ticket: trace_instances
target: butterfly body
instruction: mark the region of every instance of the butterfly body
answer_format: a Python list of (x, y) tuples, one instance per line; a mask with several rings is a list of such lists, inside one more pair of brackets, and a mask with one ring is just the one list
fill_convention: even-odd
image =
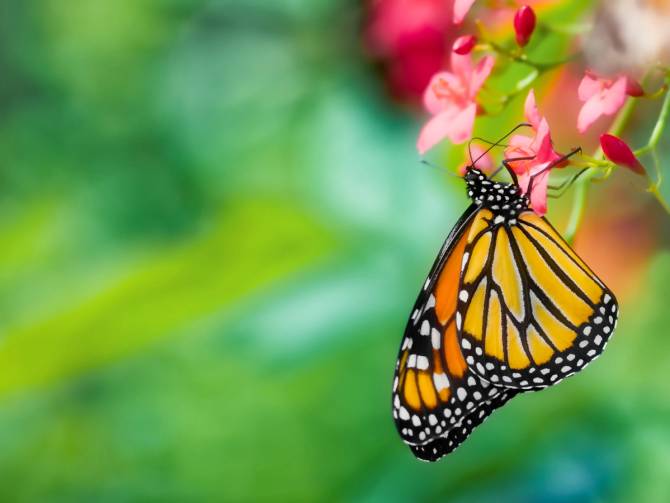
[(516, 184), (494, 182), (473, 167), (464, 176), (472, 203), (451, 232), (441, 250), (418, 297), (407, 325), (397, 361), (393, 385), (393, 416), (400, 436), (420, 459), (433, 461), (452, 451), (494, 410), (520, 392), (545, 388), (580, 370), (601, 353), (615, 326), (618, 308), (614, 296), (574, 252), (545, 219), (535, 215), (529, 207), (529, 201)]

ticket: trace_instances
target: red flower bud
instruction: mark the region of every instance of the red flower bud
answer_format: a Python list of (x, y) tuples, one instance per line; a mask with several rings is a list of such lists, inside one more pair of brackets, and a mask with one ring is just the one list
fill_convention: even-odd
[(645, 174), (645, 169), (636, 157), (628, 145), (622, 139), (610, 134), (602, 134), (600, 137), (600, 144), (604, 154), (611, 161), (618, 165), (626, 167), (638, 174), (643, 175)]
[(477, 39), (474, 35), (466, 35), (458, 38), (454, 41), (452, 49), (454, 52), (460, 55), (465, 55), (470, 53), (474, 47), (476, 43)]
[(626, 85), (626, 94), (633, 97), (639, 97), (644, 95), (644, 91), (640, 83), (635, 80), (631, 78), (627, 78)]
[(519, 46), (523, 47), (528, 43), (536, 25), (536, 17), (532, 8), (528, 5), (524, 5), (519, 8), (515, 14), (513, 23), (514, 25), (516, 40)]

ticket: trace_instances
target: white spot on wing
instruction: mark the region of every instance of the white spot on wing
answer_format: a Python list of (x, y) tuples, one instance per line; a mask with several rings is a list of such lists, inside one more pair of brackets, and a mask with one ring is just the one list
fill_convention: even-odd
[(433, 376), (433, 381), (438, 392), (442, 390), (443, 389), (449, 388), (449, 381), (447, 375), (443, 373), (434, 373)]
[(416, 367), (417, 354), (410, 354), (408, 358), (407, 367), (408, 368), (412, 368)]
[(439, 350), (441, 346), (441, 335), (439, 331), (437, 329), (433, 328), (431, 331), (431, 339), (432, 345), (434, 349)]
[(461, 270), (463, 270), (465, 267), (467, 263), (469, 256), (469, 252), (465, 252), (462, 258)]
[(428, 335), (430, 331), (430, 323), (427, 321), (429, 320), (424, 320), (420, 328), (420, 334), (424, 336)]

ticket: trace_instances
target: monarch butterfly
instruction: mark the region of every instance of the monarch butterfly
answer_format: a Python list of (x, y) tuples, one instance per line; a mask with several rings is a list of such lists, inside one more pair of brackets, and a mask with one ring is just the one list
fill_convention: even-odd
[(618, 308), (614, 295), (579, 257), (546, 219), (538, 216), (530, 209), (528, 196), (522, 194), (513, 174), (514, 183), (496, 183), (470, 164), (464, 177), (472, 203), (457, 222), (438, 254), (408, 320), (395, 368), (392, 397), (392, 412), (397, 429), (402, 439), (420, 460), (434, 461), (453, 451), (495, 410), (520, 393), (541, 389), (554, 384), (582, 369), (603, 351), (616, 325)]

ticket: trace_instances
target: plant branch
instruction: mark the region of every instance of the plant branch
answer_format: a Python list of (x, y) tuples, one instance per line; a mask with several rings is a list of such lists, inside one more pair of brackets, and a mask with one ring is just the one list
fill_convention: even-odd
[[(582, 223), (586, 206), (586, 200), (590, 183), (598, 172), (598, 169), (590, 169), (576, 184), (573, 204), (564, 235), (567, 242), (572, 244), (578, 230)], [(620, 110), (609, 131), (610, 134), (617, 135), (622, 131), (630, 118), (635, 106), (635, 100), (628, 98), (622, 109)], [(598, 164), (606, 162), (601, 148), (598, 147), (592, 157), (594, 162)]]

